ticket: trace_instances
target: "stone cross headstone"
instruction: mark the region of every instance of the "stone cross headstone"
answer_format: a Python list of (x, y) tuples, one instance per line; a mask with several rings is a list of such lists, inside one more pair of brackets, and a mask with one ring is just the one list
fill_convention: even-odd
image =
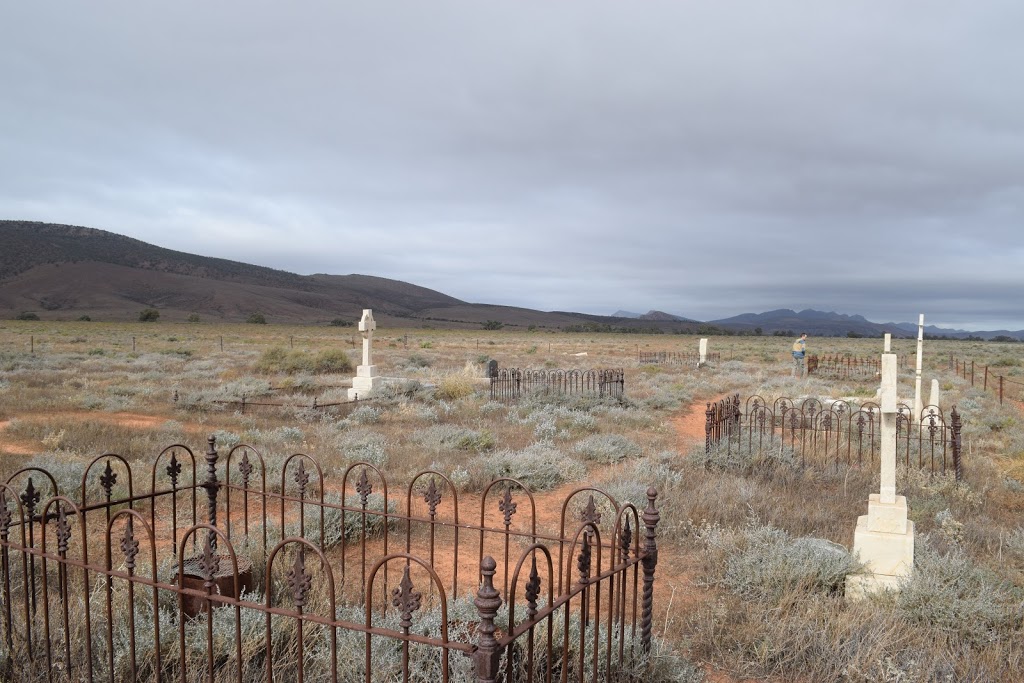
[(707, 361), (707, 352), (708, 340), (705, 338), (701, 338), (699, 342), (699, 355), (698, 366), (705, 364)]
[(924, 314), (920, 314), (919, 317), (916, 362), (915, 395), (914, 402), (914, 413), (913, 420), (915, 424), (920, 421), (923, 408), (922, 397), (922, 374), (923, 344)]
[(373, 332), (376, 328), (376, 324), (372, 314), (372, 309), (364, 309), (360, 320), (358, 324), (358, 328), (362, 335), (363, 343), (363, 352), (361, 365), (368, 366), (372, 366), (372, 342)]
[(358, 324), (358, 328), (362, 336), (362, 362), (356, 369), (356, 375), (352, 381), (352, 388), (348, 390), (349, 400), (356, 400), (366, 398), (372, 391), (383, 383), (383, 378), (378, 376), (377, 368), (373, 363), (373, 353), (372, 348), (373, 332), (377, 326), (370, 309), (364, 309), (362, 316)]
[(867, 573), (849, 576), (846, 585), (846, 596), (851, 599), (859, 599), (878, 590), (898, 590), (900, 580), (912, 571), (914, 552), (914, 525), (909, 519), (906, 497), (896, 495), (897, 383), (897, 355), (883, 352), (881, 360), (880, 413), (881, 422), (880, 437), (880, 457), (881, 481), (879, 493), (869, 495), (868, 514), (858, 518), (854, 541), (854, 550), (864, 564)]

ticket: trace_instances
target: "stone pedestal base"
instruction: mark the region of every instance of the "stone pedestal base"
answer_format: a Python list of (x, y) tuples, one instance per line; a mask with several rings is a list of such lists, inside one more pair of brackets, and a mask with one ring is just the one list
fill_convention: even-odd
[(377, 366), (373, 365), (361, 365), (356, 368), (357, 373), (352, 382), (352, 388), (348, 390), (348, 398), (350, 401), (354, 400), (358, 397), (367, 397), (376, 388), (380, 386), (384, 383), (385, 379), (377, 374)]
[(859, 517), (855, 532), (854, 551), (865, 565), (866, 574), (846, 577), (846, 598), (853, 600), (860, 599), (879, 590), (898, 590), (900, 580), (912, 572), (914, 557), (914, 524), (907, 519), (907, 506), (905, 497), (897, 495), (894, 503), (881, 503), (879, 494), (872, 494), (869, 498), (869, 514)]

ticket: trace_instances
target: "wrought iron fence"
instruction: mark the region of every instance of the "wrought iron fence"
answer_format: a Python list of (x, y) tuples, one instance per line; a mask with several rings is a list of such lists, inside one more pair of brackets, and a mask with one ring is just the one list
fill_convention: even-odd
[[(814, 397), (798, 402), (788, 398), (779, 398), (770, 404), (760, 396), (751, 396), (741, 405), (739, 394), (735, 395), (707, 405), (705, 450), (709, 455), (714, 447), (759, 455), (781, 453), (790, 454), (801, 465), (840, 465), (862, 467), (878, 463), (880, 453), (881, 413), (878, 404), (868, 402), (856, 406), (840, 400), (825, 404)], [(902, 403), (897, 406), (897, 462), (934, 473), (952, 471), (958, 481), (962, 480), (962, 421), (954, 405), (947, 418), (936, 406), (925, 406), (919, 416), (915, 417), (911, 408)]]
[[(837, 355), (812, 355), (807, 358), (807, 373), (825, 378), (841, 380), (877, 380), (880, 376), (881, 362), (880, 357), (857, 357), (850, 355)], [(901, 371), (907, 368), (907, 356), (900, 356), (898, 360), (898, 367)]]
[[(700, 354), (688, 352), (652, 351), (638, 351), (638, 363), (643, 364), (676, 364), (687, 365), (697, 367), (700, 361)], [(705, 355), (705, 362), (719, 362), (722, 355), (718, 352), (712, 352)]]
[(620, 369), (566, 370), (538, 370), (510, 368), (499, 368), (490, 374), (491, 400), (516, 400), (524, 396), (540, 394), (571, 395), (620, 398), (624, 395), (624, 371)]
[[(650, 488), (643, 512), (593, 487), (580, 487), (564, 499), (557, 531), (538, 529), (536, 496), (514, 479), (496, 479), (478, 496), (462, 501), (453, 483), (439, 471), (420, 471), (397, 496), (381, 471), (369, 463), (353, 463), (332, 486), (316, 458), (300, 453), (284, 459), (278, 476), (271, 477), (264, 457), (250, 445), (237, 445), (220, 458), (212, 436), (201, 459), (180, 443), (164, 449), (141, 476), (118, 454), (99, 455), (86, 468), (77, 491), (62, 491), (56, 477), (41, 468), (24, 468), (0, 485), (0, 668), (4, 680), (110, 681), (213, 680), (382, 681), (606, 680), (641, 680), (651, 644), (654, 577), (657, 560), (657, 492)], [(146, 479), (150, 490), (137, 491)]]

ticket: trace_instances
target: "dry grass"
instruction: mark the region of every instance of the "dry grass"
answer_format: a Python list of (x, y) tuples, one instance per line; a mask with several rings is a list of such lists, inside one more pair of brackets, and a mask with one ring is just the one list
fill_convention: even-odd
[[(670, 421), (683, 410), (730, 392), (766, 397), (868, 397), (875, 392), (869, 385), (790, 378), (787, 340), (775, 338), (711, 338), (723, 361), (699, 371), (680, 366), (637, 366), (636, 350), (696, 350), (695, 337), (403, 330), (378, 330), (374, 356), (384, 375), (406, 377), (410, 381), (352, 412), (267, 409), (241, 415), (214, 402), (248, 396), (309, 402), (343, 396), (347, 377), (306, 365), (257, 368), (268, 350), (278, 358), (357, 357), (357, 336), (351, 330), (283, 326), (5, 322), (0, 323), (0, 422), (0, 470), (5, 474), (35, 459), (61, 469), (62, 481), (75, 482), (84, 461), (106, 450), (120, 453), (132, 462), (148, 463), (160, 447), (179, 440), (200, 449), (207, 434), (218, 433), (222, 444), (240, 440), (257, 445), (272, 464), (299, 450), (317, 458), (329, 472), (361, 459), (379, 463), (397, 484), (423, 468), (439, 469), (466, 491), (476, 490), (494, 474), (517, 472), (542, 489), (570, 482), (602, 484), (618, 498), (645, 506), (645, 488), (654, 483), (660, 491), (660, 573), (696, 586), (684, 608), (661, 614), (658, 623), (677, 650), (739, 676), (782, 680), (871, 681), (1014, 680), (1024, 678), (1019, 649), (1021, 588), (1024, 584), (1024, 417), (1015, 405), (999, 406), (991, 392), (947, 372), (948, 354), (996, 365), (1006, 374), (1024, 372), (1024, 345), (965, 342), (928, 342), (924, 377), (941, 379), (944, 404), (956, 403), (963, 415), (966, 483), (901, 471), (900, 488), (908, 497), (912, 517), (937, 561), (921, 558), (920, 582), (908, 594), (934, 596), (934, 610), (879, 599), (851, 606), (831, 588), (801, 579), (765, 586), (735, 578), (757, 525), (774, 529), (780, 543), (764, 545), (763, 556), (793, 555), (792, 542), (809, 536), (851, 547), (856, 517), (865, 513), (867, 494), (878, 487), (877, 474), (858, 470), (802, 470), (789, 463), (710, 467), (686, 456), (692, 444), (680, 442)], [(510, 368), (625, 367), (626, 401), (536, 399), (509, 406), (488, 401), (482, 366), (491, 357)], [(878, 340), (812, 339), (812, 351), (863, 356), (879, 352)], [(945, 607), (957, 614), (973, 614), (963, 629), (947, 621)], [(912, 395), (913, 373), (902, 372), (900, 396)], [(913, 341), (896, 340), (896, 353), (913, 354)], [(992, 600), (970, 603), (968, 593), (982, 591)], [(957, 577), (937, 573), (942, 565), (960, 567)], [(803, 569), (815, 569), (814, 554), (801, 556)], [(736, 542), (708, 545), (713, 534)], [(660, 592), (657, 610), (667, 610), (667, 598)]]

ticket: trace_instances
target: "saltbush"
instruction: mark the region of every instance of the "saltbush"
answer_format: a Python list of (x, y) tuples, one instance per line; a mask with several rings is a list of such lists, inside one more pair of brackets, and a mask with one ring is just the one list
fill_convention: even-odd
[(641, 454), (641, 447), (635, 442), (621, 435), (615, 434), (595, 434), (586, 437), (574, 445), (573, 450), (587, 460), (605, 463), (613, 463), (627, 458), (636, 457)]
[(582, 478), (586, 473), (586, 468), (582, 463), (567, 456), (559, 450), (548, 444), (535, 443), (520, 451), (505, 450), (481, 457), (478, 462), (487, 481), (502, 477), (508, 477), (518, 480), (533, 491), (549, 490), (566, 482)]
[(974, 564), (964, 551), (956, 547), (944, 554), (936, 550), (927, 535), (921, 535), (915, 547), (915, 570), (904, 583), (896, 597), (896, 607), (910, 622), (936, 629), (976, 646), (987, 644), (1019, 628), (1024, 614), (1024, 590), (1009, 583), (989, 570)]

